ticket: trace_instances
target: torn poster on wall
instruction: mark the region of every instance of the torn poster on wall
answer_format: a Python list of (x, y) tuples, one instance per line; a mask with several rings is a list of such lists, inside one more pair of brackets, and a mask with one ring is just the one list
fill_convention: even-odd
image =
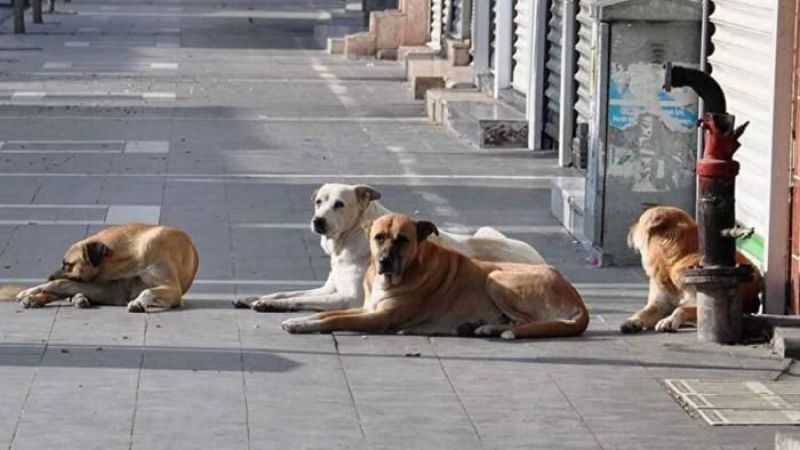
[(634, 63), (629, 65), (615, 64), (611, 66), (609, 82), (608, 129), (608, 175), (623, 178), (633, 192), (661, 192), (684, 188), (693, 181), (695, 154), (695, 139), (697, 127), (697, 96), (690, 88), (678, 88), (668, 92), (663, 90), (664, 71), (660, 64), (648, 63)]

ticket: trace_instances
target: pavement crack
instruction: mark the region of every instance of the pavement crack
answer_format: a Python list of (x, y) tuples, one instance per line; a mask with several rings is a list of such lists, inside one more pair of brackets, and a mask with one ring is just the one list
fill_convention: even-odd
[(134, 405), (129, 436), (129, 450), (133, 449), (135, 428), (138, 409), (138, 403), (145, 356), (146, 346), (146, 340), (148, 328), (149, 318), (145, 313), (144, 324), (143, 337), (141, 349), (141, 353), (138, 370), (136, 384), (134, 399)]
[(248, 450), (251, 449), (251, 434), (249, 410), (249, 405), (247, 395), (247, 383), (246, 379), (244, 355), (241, 324), (239, 320), (237, 320), (237, 327), (240, 352), (240, 358), (242, 382), (242, 387), (244, 406), (245, 423), (247, 436), (247, 446)]
[(42, 350), (39, 360), (31, 376), (22, 406), (15, 422), (11, 438), (9, 441), (8, 450), (12, 449), (17, 439), (19, 427), (24, 417), (25, 411), (28, 405), (34, 384), (40, 368), (49, 347), (50, 339), (61, 307), (56, 307), (56, 310), (53, 316), (53, 319), (50, 325), (43, 349)]
[(360, 433), (363, 439), (366, 439), (366, 436), (362, 421), (349, 378), (345, 369), (343, 358), (339, 350), (339, 344), (335, 334), (331, 334), (334, 346), (335, 353), (337, 357), (338, 364), (343, 376), (345, 383), (358, 424)]
[(567, 403), (569, 404), (570, 408), (583, 426), (597, 444), (599, 448), (603, 449), (604, 448), (602, 444), (583, 416), (569, 397), (564, 391), (553, 376), (548, 372), (547, 376), (556, 388)]
[(454, 394), (463, 412), (470, 424), (479, 442), (483, 440), (481, 435), (461, 396), (456, 388), (443, 364), (441, 359), (435, 349), (433, 341), (431, 337), (426, 337), (432, 352), (438, 364), (440, 369), (446, 380), (451, 390)]

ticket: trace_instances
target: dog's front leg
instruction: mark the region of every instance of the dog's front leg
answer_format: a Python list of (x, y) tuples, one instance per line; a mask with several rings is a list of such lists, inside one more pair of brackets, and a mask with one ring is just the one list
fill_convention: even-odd
[(284, 312), (307, 311), (333, 311), (351, 308), (361, 302), (361, 296), (355, 294), (337, 293), (328, 295), (310, 296), (299, 297), (288, 299), (283, 299), (266, 302), (259, 302), (251, 307), (258, 312)]
[(667, 291), (651, 279), (649, 287), (649, 291), (647, 303), (645, 307), (635, 313), (620, 326), (621, 333), (636, 333), (641, 331), (654, 329), (658, 321), (666, 316), (677, 306), (678, 300), (678, 296)]
[(330, 311), (341, 310), (360, 306), (363, 302), (362, 274), (358, 273), (349, 274), (345, 279), (333, 280), (333, 272), (325, 286), (328, 292), (309, 295), (304, 295), (292, 298), (269, 300), (259, 300), (250, 307), (259, 312), (319, 311)]
[(350, 314), (340, 314), (326, 317), (322, 314), (318, 314), (303, 318), (297, 318), (285, 320), (281, 325), (284, 330), (292, 334), (305, 333), (329, 333), (337, 331), (349, 331), (379, 333), (388, 331), (391, 327), (390, 316), (386, 311), (368, 312), (361, 310), (356, 310), (358, 311)]
[(291, 298), (314, 296), (329, 295), (335, 293), (335, 287), (333, 281), (329, 278), (322, 287), (307, 290), (279, 292), (262, 296), (257, 296), (234, 300), (233, 305), (238, 308), (250, 308), (259, 311), (264, 311), (269, 310), (270, 305), (278, 305), (285, 302), (278, 302), (278, 300), (293, 299)]
[(37, 286), (28, 289), (18, 294), (17, 298), (20, 304), (25, 308), (40, 307), (57, 300), (70, 297), (77, 297), (75, 305), (79, 307), (85, 307), (89, 306), (89, 302), (86, 296), (91, 296), (96, 292), (98, 288), (91, 284), (72, 281), (64, 279), (60, 279), (47, 282)]

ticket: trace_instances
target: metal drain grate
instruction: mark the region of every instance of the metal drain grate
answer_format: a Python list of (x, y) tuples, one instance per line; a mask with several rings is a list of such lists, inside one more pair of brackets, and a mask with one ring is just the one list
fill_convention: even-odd
[(763, 383), (759, 382), (724, 382), (689, 380), (665, 380), (665, 384), (670, 393), (694, 415), (702, 417), (711, 426), (733, 425), (800, 425), (800, 382)]

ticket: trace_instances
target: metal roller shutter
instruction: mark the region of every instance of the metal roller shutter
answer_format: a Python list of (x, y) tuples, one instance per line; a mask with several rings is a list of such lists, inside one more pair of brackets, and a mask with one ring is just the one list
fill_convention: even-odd
[(546, 72), (545, 97), (545, 110), (544, 133), (550, 142), (549, 148), (558, 148), (560, 121), (561, 71), (562, 62), (561, 58), (562, 48), (563, 0), (551, 0), (547, 32), (547, 49), (545, 66)]
[(575, 79), (577, 87), (577, 97), (575, 108), (577, 115), (577, 122), (587, 124), (591, 122), (592, 108), (592, 24), (588, 2), (585, 0), (580, 0), (580, 9), (577, 16), (578, 24), (578, 36), (576, 50), (578, 54), (577, 61), (577, 66)]
[(577, 25), (575, 75), (575, 102), (574, 106), (575, 122), (571, 135), (573, 140), (566, 145), (571, 149), (572, 156), (571, 160), (576, 167), (585, 168), (587, 163), (588, 154), (588, 135), (592, 117), (593, 73), (593, 43), (592, 20), (590, 14), (589, 0), (580, 0), (576, 17)]
[(530, 32), (531, 14), (532, 14), (530, 2), (526, 0), (516, 0), (514, 6), (514, 40), (513, 61), (512, 84), (513, 89), (523, 94), (527, 94), (530, 77)]
[(756, 228), (756, 232), (764, 237), (768, 231), (769, 203), (766, 199), (771, 160), (772, 125), (773, 45), (775, 37), (775, 26), (774, 17), (777, 0), (714, 0), (715, 9), (710, 18), (715, 30), (712, 39), (714, 50), (708, 58), (714, 78), (720, 83), (726, 95), (729, 113), (735, 115), (738, 125), (750, 120), (750, 125), (740, 140), (742, 145), (735, 157), (741, 164), (741, 170), (736, 182), (736, 219), (747, 226)]
[(430, 46), (437, 50), (441, 49), (442, 35), (443, 30), (442, 26), (443, 22), (444, 0), (431, 0), (431, 11)]
[(469, 38), (471, 34), (472, 16), (472, 0), (451, 0), (451, 5), (448, 32), (449, 36), (458, 39), (465, 39)]
[(490, 13), (490, 28), (489, 51), (489, 67), (493, 72), (496, 64), (495, 56), (497, 29), (496, 17), (497, 15), (497, 0), (491, 0)]

